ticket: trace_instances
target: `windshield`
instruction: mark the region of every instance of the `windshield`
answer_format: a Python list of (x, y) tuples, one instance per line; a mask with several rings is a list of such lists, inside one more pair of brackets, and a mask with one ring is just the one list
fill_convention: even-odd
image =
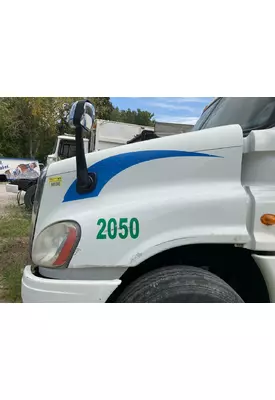
[(62, 140), (60, 143), (59, 154), (58, 154), (61, 159), (71, 158), (72, 157), (76, 156), (76, 143), (73, 141), (68, 141)]
[(262, 97), (254, 98), (250, 97), (246, 98), (227, 98), (217, 98), (204, 112), (193, 128), (194, 131), (220, 126), (237, 124), (241, 126), (244, 133), (248, 133), (253, 129), (266, 129), (275, 126), (275, 98), (266, 98)]

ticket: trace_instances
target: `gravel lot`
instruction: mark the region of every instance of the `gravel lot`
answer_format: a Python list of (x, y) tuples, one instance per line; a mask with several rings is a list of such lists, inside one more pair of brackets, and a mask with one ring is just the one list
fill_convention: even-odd
[(4, 214), (5, 212), (5, 206), (12, 204), (16, 204), (16, 194), (6, 192), (6, 188), (4, 183), (0, 183), (0, 214)]

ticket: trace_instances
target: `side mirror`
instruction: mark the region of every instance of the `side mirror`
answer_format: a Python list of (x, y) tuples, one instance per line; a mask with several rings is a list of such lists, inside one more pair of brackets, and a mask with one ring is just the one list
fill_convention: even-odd
[(87, 100), (81, 100), (76, 102), (72, 105), (68, 119), (69, 126), (75, 129), (76, 145), (76, 158), (77, 176), (77, 180), (76, 189), (79, 194), (84, 194), (90, 192), (95, 188), (96, 184), (96, 175), (93, 173), (89, 174), (86, 162), (83, 139), (82, 136), (83, 130), (88, 132), (91, 134), (93, 126), (95, 119), (95, 109), (93, 105)]
[(74, 103), (71, 108), (68, 120), (69, 126), (72, 128), (76, 128), (80, 127), (86, 131), (91, 133), (95, 119), (95, 109), (93, 105), (87, 100), (82, 100)]

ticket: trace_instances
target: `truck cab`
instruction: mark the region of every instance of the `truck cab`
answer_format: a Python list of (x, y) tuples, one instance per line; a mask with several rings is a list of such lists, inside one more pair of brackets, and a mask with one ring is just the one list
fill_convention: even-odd
[[(51, 163), (59, 161), (67, 158), (74, 157), (75, 157), (76, 153), (76, 149), (75, 138), (73, 135), (61, 135), (59, 136), (58, 136), (54, 146), (53, 153), (48, 155), (47, 160), (47, 165), (50, 165)], [(84, 148), (85, 153), (89, 153), (89, 139), (85, 138), (83, 138)]]
[(40, 175), (33, 212), (30, 242), (32, 264), (25, 267), (22, 282), (22, 297), (24, 302), (238, 302), (275, 302), (275, 189), (273, 173), (275, 163), (275, 98), (216, 98), (204, 111), (192, 131), (147, 141), (133, 143), (84, 155), (81, 131), (88, 126), (84, 124), (86, 102), (73, 108), (72, 120), (76, 130), (76, 158), (64, 160), (51, 165)]

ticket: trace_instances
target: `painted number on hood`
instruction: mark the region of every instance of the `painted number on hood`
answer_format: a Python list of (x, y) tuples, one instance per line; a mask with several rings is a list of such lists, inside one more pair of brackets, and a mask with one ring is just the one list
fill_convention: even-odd
[(137, 239), (139, 235), (139, 222), (137, 218), (131, 218), (130, 220), (127, 218), (122, 218), (118, 219), (112, 218), (108, 220), (104, 219), (105, 218), (101, 218), (97, 221), (97, 225), (100, 227), (97, 235), (97, 239), (115, 239), (119, 238), (121, 239), (125, 239), (130, 236), (133, 239)]

